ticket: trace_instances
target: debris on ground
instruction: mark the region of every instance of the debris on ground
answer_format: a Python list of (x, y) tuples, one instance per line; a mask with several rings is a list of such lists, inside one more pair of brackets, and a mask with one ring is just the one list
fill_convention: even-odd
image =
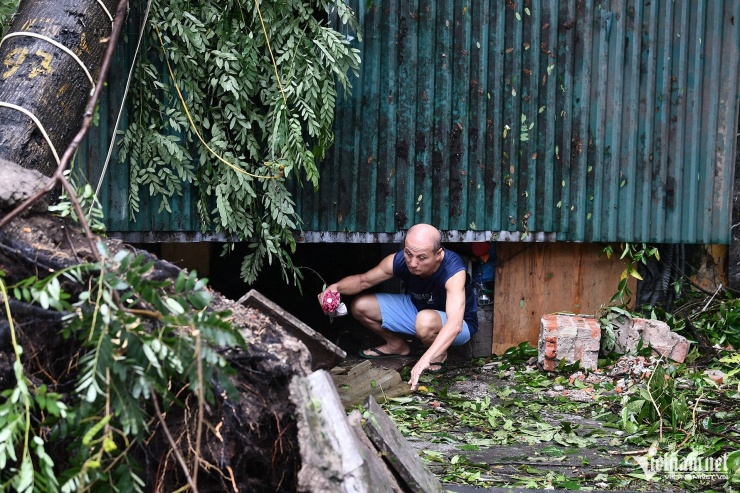
[(383, 400), (387, 398), (403, 396), (411, 393), (410, 387), (401, 377), (398, 371), (373, 364), (370, 360), (366, 360), (358, 364), (347, 366), (340, 366), (333, 368), (330, 372), (335, 385), (338, 390), (341, 401), (346, 409), (362, 404), (368, 396), (373, 396), (377, 399)]
[[(740, 437), (737, 418), (740, 401), (737, 378), (725, 378), (720, 387), (712, 377), (721, 373), (697, 371), (650, 354), (628, 355), (612, 361), (601, 361), (599, 368), (589, 371), (570, 365), (546, 373), (538, 366), (535, 348), (523, 343), (508, 355), (457, 363), (440, 376), (423, 376), (423, 390), (408, 396), (388, 399), (381, 403), (401, 431), (427, 462), (432, 471), (447, 485), (469, 485), (488, 488), (578, 489), (675, 492), (700, 489), (708, 492), (714, 484), (721, 486), (732, 471), (703, 476), (675, 471), (649, 471), (650, 452), (660, 459), (672, 453), (684, 458), (700, 455), (720, 460), (731, 458)], [(683, 409), (679, 403), (692, 404)]]

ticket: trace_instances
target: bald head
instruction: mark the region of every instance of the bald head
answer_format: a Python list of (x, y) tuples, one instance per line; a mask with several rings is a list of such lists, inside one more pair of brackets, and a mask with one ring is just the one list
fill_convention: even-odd
[(441, 232), (436, 228), (428, 224), (416, 224), (409, 229), (405, 238), (405, 246), (410, 244), (428, 247), (433, 252), (437, 252), (441, 247)]
[(410, 228), (405, 238), (404, 245), (404, 260), (411, 274), (425, 278), (431, 276), (440, 266), (444, 258), (444, 251), (441, 246), (441, 233), (433, 226), (426, 224), (417, 224)]

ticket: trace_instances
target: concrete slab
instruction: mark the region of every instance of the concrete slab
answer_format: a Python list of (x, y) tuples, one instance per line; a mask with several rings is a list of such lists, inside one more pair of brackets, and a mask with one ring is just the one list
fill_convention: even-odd
[(364, 429), (367, 435), (384, 456), (391, 466), (405, 482), (411, 491), (423, 493), (443, 493), (443, 487), (439, 480), (426, 466), (414, 449), (400, 432), (393, 422), (378, 405), (371, 395), (366, 402), (365, 407), (369, 414), (364, 425)]

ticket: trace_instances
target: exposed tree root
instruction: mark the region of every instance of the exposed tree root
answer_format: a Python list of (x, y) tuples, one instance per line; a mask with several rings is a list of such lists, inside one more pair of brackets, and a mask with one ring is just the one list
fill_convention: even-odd
[[(290, 403), (288, 385), (293, 374), (306, 375), (311, 372), (310, 356), (303, 344), (287, 334), (267, 316), (214, 294), (213, 311), (231, 311), (230, 322), (238, 327), (247, 343), (246, 350), (227, 350), (223, 355), (236, 371), (231, 381), (240, 394), (234, 401), (220, 388), (215, 404), (201, 403), (193, 393), (181, 392), (181, 405), (159, 409), (151, 403), (148, 409), (150, 434), (144, 446), (133, 447), (128, 452), (137, 458), (149, 491), (170, 492), (189, 484), (185, 471), (193, 471), (193, 464), (198, 464), (198, 473), (189, 479), (196, 482), (198, 492), (246, 491), (257, 492), (295, 491), (300, 460), (296, 428)], [(0, 268), (6, 273), (5, 284), (12, 285), (32, 275), (42, 277), (80, 262), (93, 261), (88, 240), (77, 224), (46, 214), (32, 214), (14, 220), (0, 231)], [(24, 369), (34, 385), (47, 385), (51, 391), (69, 396), (75, 389), (80, 348), (76, 340), (61, 338), (61, 313), (11, 299), (10, 306), (20, 345), (24, 348)], [(0, 391), (15, 384), (12, 368), (13, 351), (3, 334), (7, 332), (8, 321), (3, 314), (0, 318)], [(181, 269), (141, 251), (155, 265), (149, 275), (156, 280), (175, 279)], [(64, 441), (50, 446), (49, 452), (58, 467), (63, 467), (69, 452)], [(131, 247), (114, 240), (100, 238), (112, 252)], [(81, 288), (79, 284), (67, 281), (62, 288), (74, 297)], [(166, 427), (186, 468), (182, 467), (165, 432)], [(211, 380), (208, 368), (203, 368), (203, 380)]]

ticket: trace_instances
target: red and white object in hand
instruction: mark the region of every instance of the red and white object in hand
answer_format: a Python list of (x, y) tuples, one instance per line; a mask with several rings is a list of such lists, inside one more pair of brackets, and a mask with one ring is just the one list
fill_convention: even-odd
[(347, 314), (347, 309), (344, 303), (341, 302), (341, 298), (339, 292), (333, 292), (328, 290), (324, 292), (322, 303), (322, 308), (323, 312), (331, 317), (343, 316)]

